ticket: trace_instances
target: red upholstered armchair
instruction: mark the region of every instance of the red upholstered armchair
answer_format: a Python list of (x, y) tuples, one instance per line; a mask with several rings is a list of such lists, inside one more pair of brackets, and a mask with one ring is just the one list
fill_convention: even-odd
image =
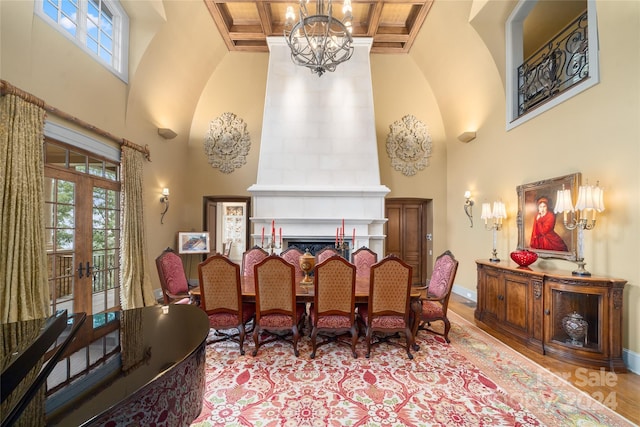
[[(447, 316), (448, 303), (458, 266), (458, 262), (450, 251), (447, 250), (436, 259), (432, 275), (427, 288), (427, 294), (425, 298), (421, 299), (421, 312), (419, 322), (415, 323), (414, 337), (421, 329), (435, 334), (443, 336), (448, 343), (450, 342), (448, 335), (450, 328), (450, 323)], [(444, 321), (444, 332), (442, 333), (430, 329), (430, 324), (434, 321)]]
[(155, 259), (164, 301), (165, 304), (176, 303), (190, 303), (189, 287), (181, 258), (173, 249), (167, 248)]

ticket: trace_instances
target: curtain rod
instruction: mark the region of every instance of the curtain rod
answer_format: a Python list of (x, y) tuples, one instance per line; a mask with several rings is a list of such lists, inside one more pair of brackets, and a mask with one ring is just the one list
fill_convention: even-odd
[(117, 143), (121, 146), (128, 147), (143, 153), (146, 159), (150, 161), (150, 152), (147, 144), (143, 147), (126, 139), (118, 137), (112, 134), (86, 122), (76, 117), (62, 111), (48, 104), (41, 99), (12, 85), (4, 80), (0, 80), (0, 92), (3, 96), (7, 94), (11, 94), (19, 97), (30, 103), (34, 104), (42, 108), (47, 112), (58, 117), (73, 123), (85, 129), (109, 139)]

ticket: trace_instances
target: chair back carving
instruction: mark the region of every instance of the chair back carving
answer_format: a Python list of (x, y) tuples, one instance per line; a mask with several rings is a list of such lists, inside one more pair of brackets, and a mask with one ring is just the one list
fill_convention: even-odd
[(316, 253), (316, 264), (319, 264), (331, 257), (336, 255), (340, 255), (338, 251), (334, 248), (329, 246), (327, 246)]
[(301, 268), (299, 258), (304, 254), (299, 248), (292, 246), (283, 251), (280, 256), (295, 267), (295, 272), (297, 277), (301, 277), (305, 275)]
[(352, 262), (356, 267), (356, 276), (364, 278), (369, 278), (371, 266), (375, 264), (378, 260), (377, 254), (368, 248), (363, 246), (357, 250), (352, 254)]
[(263, 249), (258, 246), (254, 246), (254, 247), (244, 252), (242, 258), (242, 275), (247, 276), (253, 276), (254, 272), (254, 266), (266, 258), (269, 254)]
[(187, 279), (182, 260), (178, 254), (172, 248), (166, 248), (161, 255), (156, 258), (156, 264), (164, 299), (165, 305), (189, 297), (188, 291), (189, 289)]

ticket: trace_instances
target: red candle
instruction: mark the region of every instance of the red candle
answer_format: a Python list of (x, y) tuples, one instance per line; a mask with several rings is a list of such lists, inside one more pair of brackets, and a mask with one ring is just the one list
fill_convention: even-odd
[(264, 227), (262, 227), (261, 240), (261, 246), (264, 246)]
[(341, 232), (342, 237), (344, 238), (345, 227), (345, 223), (344, 219), (342, 219), (342, 223)]
[(335, 242), (337, 248), (338, 245), (339, 235), (339, 228), (336, 228), (336, 238)]
[(280, 226), (279, 231), (279, 237), (280, 245), (282, 248), (282, 229)]

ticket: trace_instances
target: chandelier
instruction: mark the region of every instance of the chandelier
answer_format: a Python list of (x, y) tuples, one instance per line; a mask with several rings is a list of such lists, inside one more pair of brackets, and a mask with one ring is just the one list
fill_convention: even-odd
[(308, 0), (299, 0), (299, 14), (297, 22), (292, 6), (287, 6), (284, 34), (286, 40), (291, 50), (291, 58), (295, 64), (306, 67), (320, 76), (327, 71), (333, 72), (339, 64), (350, 59), (353, 51), (351, 31), (352, 11), (351, 0), (344, 0), (342, 22), (332, 16), (332, 0), (327, 0), (325, 9), (325, 0), (316, 0), (316, 9), (314, 15), (309, 15), (307, 8)]

